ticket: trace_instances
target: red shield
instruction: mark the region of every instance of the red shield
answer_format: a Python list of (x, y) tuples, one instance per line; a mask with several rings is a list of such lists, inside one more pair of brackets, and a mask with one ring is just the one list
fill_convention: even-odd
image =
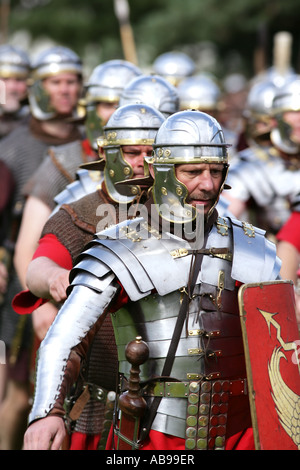
[(246, 284), (239, 289), (239, 304), (246, 362), (250, 404), (256, 450), (300, 450), (300, 343), (298, 327), (296, 322), (293, 284), (289, 281), (276, 281), (256, 284)]

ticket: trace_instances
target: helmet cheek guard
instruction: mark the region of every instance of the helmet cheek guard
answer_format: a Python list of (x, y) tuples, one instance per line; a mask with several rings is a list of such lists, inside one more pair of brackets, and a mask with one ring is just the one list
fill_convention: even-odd
[(153, 190), (153, 196), (154, 202), (161, 217), (169, 222), (176, 223), (182, 223), (187, 220), (191, 221), (196, 218), (196, 211), (194, 207), (185, 203), (188, 193), (186, 186), (177, 179), (175, 173), (175, 165), (171, 164), (162, 166), (153, 163), (155, 187)]
[(126, 204), (135, 198), (136, 194), (134, 194), (134, 186), (128, 188), (121, 186), (116, 191), (115, 184), (119, 182), (133, 177), (133, 170), (130, 164), (125, 161), (122, 150), (119, 146), (119, 148), (106, 148), (105, 152), (106, 156), (106, 163), (104, 171), (104, 178), (106, 186), (111, 198), (116, 202), (122, 203), (126, 203)]
[(271, 132), (271, 140), (276, 147), (288, 154), (294, 155), (300, 153), (300, 142), (296, 142), (292, 137), (292, 127), (288, 124), (284, 118), (284, 113), (290, 111), (300, 112), (300, 75), (296, 75), (290, 77), (287, 81), (278, 91), (274, 97), (272, 107), (272, 114), (277, 122), (277, 126)]

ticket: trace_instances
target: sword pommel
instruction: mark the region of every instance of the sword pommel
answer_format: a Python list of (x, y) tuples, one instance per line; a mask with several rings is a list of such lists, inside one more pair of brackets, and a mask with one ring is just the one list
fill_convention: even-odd
[(126, 357), (128, 361), (132, 366), (130, 370), (130, 374), (128, 386), (128, 391), (122, 394), (119, 399), (119, 405), (122, 412), (131, 417), (141, 417), (145, 411), (146, 403), (139, 393), (140, 389), (140, 382), (139, 375), (140, 371), (139, 366), (146, 362), (149, 356), (149, 350), (148, 345), (144, 342), (140, 336), (133, 341), (127, 344), (125, 351)]

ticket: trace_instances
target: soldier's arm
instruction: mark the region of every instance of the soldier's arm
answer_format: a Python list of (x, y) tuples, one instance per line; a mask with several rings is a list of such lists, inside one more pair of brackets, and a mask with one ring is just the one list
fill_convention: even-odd
[(41, 256), (31, 261), (28, 267), (26, 278), (26, 284), (31, 292), (38, 297), (46, 299), (52, 299), (57, 302), (60, 302), (66, 299), (66, 290), (69, 284), (69, 270), (60, 266), (51, 259), (45, 256)]
[[(62, 444), (63, 436), (61, 429), (65, 413), (64, 406), (64, 401), (72, 386), (77, 380), (82, 362), (86, 356), (90, 345), (96, 333), (101, 326), (107, 313), (118, 296), (121, 286), (110, 276), (111, 281), (107, 284), (104, 280), (99, 280), (99, 286), (96, 279), (93, 289), (89, 287), (74, 285), (73, 290), (56, 317), (40, 347), (37, 367), (34, 404), (29, 417), (30, 426), (26, 432), (25, 439), (27, 449), (38, 448), (42, 449), (45, 445), (49, 447), (50, 443), (46, 443), (39, 438), (42, 426), (45, 434), (49, 440), (56, 436), (54, 442), (56, 448)], [(49, 420), (48, 417), (57, 417), (57, 420)], [(103, 281), (106, 286), (102, 291)], [(42, 424), (38, 423), (42, 418)]]
[(297, 281), (297, 272), (299, 268), (300, 259), (300, 255), (296, 247), (291, 243), (284, 240), (280, 240), (277, 246), (277, 253), (282, 262), (281, 271), (280, 271), (282, 279), (287, 279), (292, 280), (296, 285)]
[(42, 201), (34, 197), (29, 197), (25, 205), (21, 225), (16, 244), (14, 258), (14, 265), (20, 281), (23, 288), (26, 288), (26, 272), (28, 265), (30, 262), (38, 245), (38, 243), (43, 227), (51, 213), (51, 209)]

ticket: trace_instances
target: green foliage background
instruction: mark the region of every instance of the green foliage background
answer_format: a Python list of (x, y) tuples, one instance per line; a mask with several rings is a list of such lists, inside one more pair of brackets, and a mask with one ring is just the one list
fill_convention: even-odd
[[(139, 65), (145, 67), (150, 66), (157, 55), (170, 50), (183, 50), (197, 60), (201, 54), (201, 44), (210, 43), (218, 57), (213, 72), (222, 75), (229, 72), (240, 71), (251, 77), (254, 72), (254, 55), (257, 48), (262, 48), (267, 66), (272, 62), (273, 34), (283, 29), (293, 34), (293, 65), (298, 72), (300, 1), (296, 0), (230, 0), (224, 2), (217, 0), (129, 0), (131, 25), (133, 29), (137, 50)], [(114, 0), (10, 0), (9, 35), (21, 30), (29, 30), (32, 40), (47, 37), (58, 43), (71, 47), (84, 58), (89, 50), (93, 65), (112, 58), (122, 58), (122, 49), (119, 31), (119, 25), (114, 12)]]

